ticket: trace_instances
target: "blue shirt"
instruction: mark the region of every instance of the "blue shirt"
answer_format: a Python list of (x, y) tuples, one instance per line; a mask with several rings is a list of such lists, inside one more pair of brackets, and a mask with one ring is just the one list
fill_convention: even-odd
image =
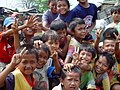
[(95, 4), (89, 3), (90, 6), (87, 8), (82, 7), (79, 3), (75, 8), (74, 7), (72, 11), (74, 15), (74, 17), (80, 18), (84, 20), (86, 25), (89, 26), (91, 26), (94, 21), (95, 23), (95, 21), (97, 18), (97, 8)]

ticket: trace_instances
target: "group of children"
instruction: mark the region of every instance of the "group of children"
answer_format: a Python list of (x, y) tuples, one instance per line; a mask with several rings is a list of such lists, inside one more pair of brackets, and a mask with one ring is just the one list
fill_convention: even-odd
[[(42, 23), (38, 21), (38, 16), (29, 16), (20, 27), (19, 23), (19, 19), (14, 17), (9, 17), (4, 20), (3, 26), (3, 30), (0, 34), (0, 90), (119, 90), (120, 86), (120, 52), (119, 47), (120, 39), (120, 35), (115, 27), (108, 27), (103, 33), (103, 44), (101, 48), (99, 46), (101, 34), (103, 30), (100, 27), (96, 32), (96, 40), (93, 40), (90, 32), (95, 25), (97, 17), (97, 10), (95, 5), (90, 3), (86, 0), (78, 0), (79, 4), (72, 10), (69, 11), (70, 5), (68, 0), (58, 0), (58, 3), (54, 0), (49, 0), (48, 7), (49, 5), (50, 10), (46, 11), (42, 18)], [(120, 6), (115, 6), (113, 11), (112, 9), (112, 14), (118, 14), (120, 20)]]

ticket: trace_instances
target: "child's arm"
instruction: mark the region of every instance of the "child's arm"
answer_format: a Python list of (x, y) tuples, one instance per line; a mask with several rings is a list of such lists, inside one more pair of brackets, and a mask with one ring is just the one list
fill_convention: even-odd
[(58, 54), (55, 50), (54, 52), (51, 56), (54, 62), (55, 70), (54, 69), (54, 74), (59, 74), (61, 70), (61, 68), (60, 64), (58, 60)]
[(117, 36), (114, 32), (114, 34), (116, 37), (115, 50), (115, 57), (118, 58), (119, 56), (118, 57), (119, 49), (120, 38), (120, 34)]
[(98, 29), (96, 32), (96, 36), (95, 45), (94, 45), (97, 52), (98, 53), (100, 53), (99, 48), (100, 37), (102, 32), (102, 28)]
[(64, 58), (65, 57), (68, 50), (70, 39), (71, 41), (71, 36), (69, 34), (67, 37), (67, 43), (66, 41), (65, 45), (63, 49), (58, 51), (58, 52), (60, 55), (61, 56)]
[(19, 53), (21, 54), (14, 54), (10, 63), (11, 64), (8, 64), (6, 68), (0, 73), (0, 87), (4, 86), (4, 81), (5, 83), (6, 78), (11, 71), (20, 63), (22, 59), (22, 55), (26, 52), (26, 48), (22, 48), (24, 49)]
[(15, 23), (11, 26), (14, 38), (14, 45), (16, 51), (20, 46), (20, 43), (18, 30), (18, 23), (16, 19), (15, 18)]
[[(31, 27), (35, 25), (37, 22), (38, 17), (34, 16), (30, 16), (29, 18), (28, 16), (27, 22), (23, 25), (18, 27), (18, 30), (21, 30), (27, 27)], [(11, 35), (13, 33), (12, 29), (10, 29), (4, 32), (3, 33), (3, 37), (5, 37)]]

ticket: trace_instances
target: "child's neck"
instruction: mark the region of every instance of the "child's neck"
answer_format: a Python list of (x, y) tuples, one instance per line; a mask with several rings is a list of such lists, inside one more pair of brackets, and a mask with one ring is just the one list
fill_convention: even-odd
[(75, 37), (76, 40), (80, 43), (82, 43), (82, 39), (80, 38)]
[(86, 8), (90, 8), (88, 7), (90, 6), (88, 2), (84, 2), (86, 3), (79, 3), (82, 7)]

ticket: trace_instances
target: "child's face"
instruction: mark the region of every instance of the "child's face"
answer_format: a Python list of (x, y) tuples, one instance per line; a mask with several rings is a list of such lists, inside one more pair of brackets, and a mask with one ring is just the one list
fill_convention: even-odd
[(80, 83), (80, 74), (78, 73), (73, 72), (69, 72), (68, 74), (67, 72), (67, 75), (65, 79), (63, 80), (62, 78), (61, 83), (62, 85), (63, 83), (63, 90), (78, 90)]
[(115, 50), (115, 41), (113, 40), (104, 40), (103, 46), (103, 50), (106, 52), (111, 53), (109, 54), (114, 54)]
[(91, 62), (92, 58), (92, 53), (84, 50), (82, 50), (79, 55), (79, 60), (80, 58), (81, 62), (89, 64)]
[(120, 13), (116, 12), (113, 12), (112, 17), (113, 20), (119, 22), (120, 18)]
[(26, 75), (31, 75), (35, 69), (37, 64), (37, 60), (35, 54), (25, 54), (22, 59), (22, 60), (19, 65), (21, 72), (25, 74)]
[(58, 50), (59, 46), (59, 40), (54, 41), (54, 40), (49, 39), (49, 40), (44, 43), (49, 47), (51, 54), (54, 53), (54, 50)]
[(54, 0), (50, 2), (49, 5), (48, 5), (51, 10), (52, 13), (57, 13), (57, 4)]
[(66, 29), (60, 29), (62, 30), (58, 30), (57, 32), (60, 37), (60, 41), (63, 41), (66, 36)]
[(63, 0), (64, 1), (58, 1), (57, 3), (57, 7), (58, 13), (62, 14), (62, 15), (66, 14), (69, 10), (67, 3)]
[(42, 68), (47, 62), (49, 55), (48, 57), (48, 53), (43, 50), (39, 50), (39, 59), (37, 64), (37, 68)]
[(100, 56), (98, 60), (96, 61), (95, 65), (95, 69), (96, 73), (101, 74), (105, 73), (108, 69), (109, 67), (108, 62), (107, 64), (107, 60), (105, 56)]
[(26, 28), (22, 30), (25, 35), (33, 36), (35, 32), (36, 31), (32, 29), (34, 28)]
[(85, 38), (87, 32), (85, 28), (85, 24), (80, 24), (82, 25), (78, 24), (77, 25), (75, 28), (74, 32), (74, 36), (81, 39)]

